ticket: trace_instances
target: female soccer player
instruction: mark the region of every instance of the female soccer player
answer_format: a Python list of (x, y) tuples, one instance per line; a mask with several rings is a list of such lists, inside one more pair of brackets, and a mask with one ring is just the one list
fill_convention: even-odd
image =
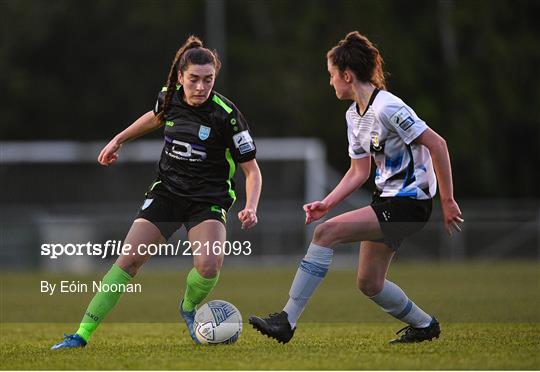
[[(187, 287), (178, 311), (186, 323), (193, 342), (198, 343), (193, 331), (193, 322), (196, 308), (212, 290), (217, 283), (224, 256), (223, 250), (213, 250), (214, 242), (221, 248), (226, 238), (226, 213), (236, 199), (233, 177), (238, 162), (246, 177), (246, 206), (238, 215), (244, 229), (249, 229), (257, 223), (256, 212), (261, 191), (262, 179), (255, 157), (256, 149), (245, 119), (232, 102), (213, 90), (215, 80), (220, 68), (220, 62), (216, 52), (204, 48), (200, 39), (191, 35), (177, 52), (172, 64), (166, 85), (159, 94), (154, 110), (147, 112), (107, 144), (99, 154), (98, 162), (106, 167), (115, 162), (122, 144), (141, 136), (164, 125), (165, 143), (158, 166), (157, 178), (150, 186), (145, 199), (123, 243), (132, 247), (130, 253), (120, 256), (101, 282), (109, 284), (128, 284), (150, 256), (137, 248), (166, 241), (184, 223), (193, 248), (200, 247), (197, 255), (193, 255), (194, 268), (187, 275)], [(101, 293), (96, 294), (88, 306), (79, 328), (75, 334), (65, 336), (63, 341), (53, 346), (53, 349), (83, 347), (101, 322), (115, 305), (122, 293), (118, 292)]]
[(419, 342), (439, 337), (440, 329), (437, 319), (427, 314), (408, 298), (400, 287), (386, 279), (390, 262), (404, 238), (420, 230), (430, 217), (433, 198), (436, 192), (437, 173), (445, 227), (449, 234), (454, 228), (460, 232), (461, 212), (454, 199), (449, 155), (445, 140), (431, 129), (399, 98), (386, 91), (382, 57), (376, 47), (360, 32), (351, 32), (327, 53), (327, 63), (330, 80), (338, 99), (354, 101), (346, 113), (351, 166), (341, 181), (323, 201), (315, 201), (304, 206), (307, 224), (320, 219), (368, 179), (372, 156), (376, 165), (375, 177), (376, 191), (371, 205), (339, 215), (317, 226), (311, 243), (293, 281), (289, 294), (289, 300), (280, 314), (270, 314), (268, 318), (250, 317), (249, 321), (258, 331), (283, 343), (288, 342), (293, 336), (297, 322), (309, 299), (325, 275), (331, 263), (334, 247), (340, 243), (360, 241), (357, 284), (361, 292), (377, 304), (387, 313), (408, 324), (405, 333), (390, 343)]

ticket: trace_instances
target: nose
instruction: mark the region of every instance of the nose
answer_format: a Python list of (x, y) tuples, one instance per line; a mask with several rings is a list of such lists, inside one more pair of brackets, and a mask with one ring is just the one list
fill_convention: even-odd
[(204, 84), (202, 82), (198, 82), (196, 85), (196, 89), (200, 91), (203, 90), (204, 90)]

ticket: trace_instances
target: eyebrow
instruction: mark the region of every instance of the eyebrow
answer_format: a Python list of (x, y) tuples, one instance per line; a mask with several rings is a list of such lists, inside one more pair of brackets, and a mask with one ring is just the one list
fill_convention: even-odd
[[(192, 77), (197, 77), (197, 78), (201, 76), (196, 74), (190, 73), (189, 76)], [(214, 74), (211, 74), (203, 76), (203, 78), (208, 78), (213, 77)]]

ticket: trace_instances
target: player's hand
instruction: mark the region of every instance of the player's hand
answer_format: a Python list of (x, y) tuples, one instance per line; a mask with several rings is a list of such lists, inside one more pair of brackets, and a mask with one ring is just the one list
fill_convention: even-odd
[(98, 157), (98, 162), (102, 165), (107, 166), (115, 162), (118, 158), (118, 152), (122, 144), (118, 144), (116, 140), (114, 139), (113, 139), (102, 149)]
[(252, 209), (248, 208), (244, 209), (238, 213), (238, 217), (240, 221), (242, 224), (241, 228), (245, 230), (249, 229), (253, 227), (257, 224), (258, 220), (257, 218), (256, 211)]
[(314, 201), (316, 202), (309, 203), (303, 206), (303, 208), (306, 214), (306, 218), (305, 223), (306, 225), (323, 217), (328, 213), (328, 206), (324, 202), (320, 201)]
[(461, 218), (461, 212), (458, 205), (455, 200), (451, 199), (452, 200), (442, 201), (442, 207), (445, 229), (447, 234), (451, 236), (453, 232), (462, 232), (462, 224), (464, 223), (464, 219)]

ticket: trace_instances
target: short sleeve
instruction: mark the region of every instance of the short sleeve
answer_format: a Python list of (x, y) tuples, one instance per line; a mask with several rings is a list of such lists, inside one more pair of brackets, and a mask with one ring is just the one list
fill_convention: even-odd
[(233, 158), (236, 162), (241, 163), (249, 161), (256, 157), (256, 148), (248, 123), (240, 111), (237, 110), (233, 110), (228, 116), (225, 125), (225, 132), (227, 137), (226, 139)]
[(353, 130), (354, 125), (353, 120), (350, 116), (349, 110), (346, 115), (347, 130), (348, 146), (348, 153), (351, 159), (360, 159), (365, 157), (370, 156), (370, 153), (366, 152), (362, 144), (359, 132), (355, 134)]
[(166, 89), (164, 87), (159, 93), (154, 106), (153, 111), (156, 116), (162, 111), (166, 93)]
[(366, 152), (359, 142), (358, 142), (353, 138), (351, 138), (351, 134), (349, 134), (348, 137), (349, 138), (348, 153), (351, 159), (360, 159), (369, 156), (370, 154)]
[(402, 139), (408, 145), (424, 132), (428, 127), (426, 123), (418, 117), (414, 111), (408, 106), (402, 102), (394, 102), (387, 105), (380, 111), (380, 120), (382, 124), (390, 130), (396, 132)]

